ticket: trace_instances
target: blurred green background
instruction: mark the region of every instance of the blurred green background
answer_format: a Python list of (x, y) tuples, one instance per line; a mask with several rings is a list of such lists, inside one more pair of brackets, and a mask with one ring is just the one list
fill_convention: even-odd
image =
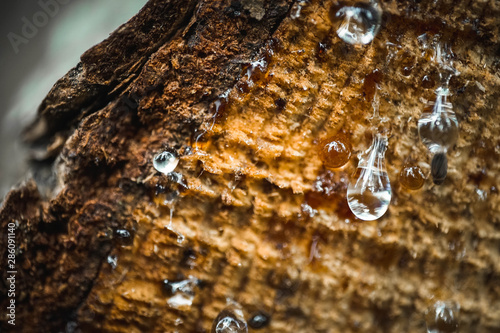
[[(57, 80), (78, 63), (80, 55), (92, 46), (107, 38), (109, 34), (136, 14), (145, 4), (147, 0), (19, 0), (17, 1), (3, 1), (0, 5), (0, 27), (1, 31), (0, 56), (0, 203), (11, 187), (25, 179), (28, 168), (27, 163), (28, 151), (19, 138), (21, 130), (33, 120), (39, 104)], [(26, 22), (33, 24), (35, 28), (30, 31)]]

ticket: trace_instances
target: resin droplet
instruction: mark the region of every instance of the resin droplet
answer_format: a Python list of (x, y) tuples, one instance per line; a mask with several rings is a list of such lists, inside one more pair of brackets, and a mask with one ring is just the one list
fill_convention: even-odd
[(269, 325), (270, 321), (270, 315), (265, 312), (261, 311), (259, 311), (253, 315), (249, 321), (249, 326), (254, 329), (260, 329), (265, 327)]
[(172, 172), (177, 166), (179, 162), (179, 159), (177, 155), (173, 153), (168, 151), (165, 151), (155, 156), (153, 160), (153, 165), (156, 170), (164, 174), (168, 174)]
[(458, 324), (459, 306), (454, 302), (448, 302), (438, 301), (426, 311), (426, 317), (427, 333), (454, 333), (458, 332)]
[(349, 207), (355, 216), (359, 219), (369, 221), (378, 219), (386, 212), (390, 203), (392, 193), (389, 178), (384, 165), (385, 152), (387, 145), (387, 139), (379, 135), (376, 135), (370, 148), (365, 152), (365, 156), (361, 158), (353, 180), (350, 181), (347, 192), (347, 198)]
[(421, 188), (424, 184), (426, 178), (421, 168), (415, 165), (405, 165), (401, 171), (400, 176), (400, 182), (402, 186), (408, 189), (413, 190), (417, 190)]
[(433, 180), (434, 184), (439, 185), (441, 185), (444, 181), (446, 177), (447, 173), (447, 157), (445, 152), (437, 152), (433, 157), (431, 163), (431, 173)]
[(212, 118), (213, 120), (208, 130), (211, 131), (216, 122), (222, 122), (226, 120), (228, 103), (227, 94), (223, 94), (219, 99), (214, 102), (213, 107), (213, 114)]
[(444, 148), (446, 150), (453, 146), (457, 142), (458, 136), (458, 121), (450, 103), (446, 101), (446, 97), (448, 94), (448, 89), (438, 89), (435, 103), (429, 105), (432, 109), (432, 113), (424, 112), (418, 122), (418, 129), (419, 135), (422, 141), (427, 147), (432, 154)]
[(133, 244), (134, 237), (134, 233), (126, 229), (119, 229), (115, 230), (115, 238), (120, 245), (123, 246), (129, 246)]
[(234, 304), (231, 304), (223, 310), (220, 313), (214, 321), (212, 328), (211, 333), (247, 333), (248, 329), (247, 324), (244, 318), (243, 312), (240, 307)]
[(321, 141), (319, 146), (320, 148), (320, 157), (323, 162), (324, 166), (328, 168), (337, 168), (342, 166), (346, 164), (349, 160), (351, 156), (352, 146), (349, 137), (343, 133), (339, 133), (334, 136)]
[(192, 304), (195, 294), (195, 289), (199, 283), (199, 280), (195, 278), (190, 276), (189, 279), (178, 281), (163, 280), (163, 284), (164, 290), (169, 297), (167, 303), (170, 307), (178, 309), (189, 308)]
[(109, 255), (107, 258), (107, 262), (114, 270), (117, 266), (118, 262), (118, 257), (115, 255)]
[(354, 1), (340, 2), (340, 5), (332, 7), (332, 20), (335, 26), (337, 34), (341, 39), (350, 44), (357, 45), (370, 43), (378, 32), (381, 24), (382, 16), (382, 12), (377, 0), (362, 0), (360, 1)]
[(304, 5), (306, 5), (308, 1), (304, 0), (300, 0), (300, 1), (294, 3), (291, 10), (290, 15), (292, 19), (296, 19), (300, 17), (301, 13), (301, 9), (302, 10)]

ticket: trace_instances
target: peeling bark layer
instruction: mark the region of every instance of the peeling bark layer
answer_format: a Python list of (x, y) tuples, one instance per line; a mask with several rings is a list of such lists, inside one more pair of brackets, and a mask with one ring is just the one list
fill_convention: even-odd
[[(134, 18), (82, 56), (81, 63), (57, 83), (41, 105), (37, 122), (26, 132), (29, 139), (48, 145), (43, 158), (54, 163), (55, 179), (47, 182), (50, 190), (40, 192), (33, 180), (8, 195), (0, 213), (2, 229), (10, 222), (17, 223), (17, 329), (27, 332), (56, 331), (76, 327), (84, 332), (207, 332), (229, 297), (242, 305), (248, 320), (261, 311), (271, 318), (264, 332), (425, 332), (425, 310), (438, 299), (460, 303), (460, 332), (496, 332), (500, 327), (500, 263), (500, 205), (497, 183), (500, 178), (500, 112), (499, 4), (494, 1), (389, 1), (383, 3), (384, 17), (380, 32), (371, 45), (360, 47), (349, 46), (337, 37), (331, 23), (332, 1), (312, 1), (303, 5), (299, 19), (287, 15), (298, 8), (289, 1), (152, 1)], [(448, 154), (448, 178), (438, 187), (429, 178), (422, 189), (408, 192), (399, 182), (400, 169), (411, 158), (424, 168), (430, 160), (425, 148), (418, 140), (416, 122), (440, 82), (433, 40), (451, 43), (454, 65), (461, 74), (450, 81), (451, 100), (460, 123), (460, 140)], [(388, 213), (374, 223), (357, 220), (350, 212), (345, 198), (348, 179), (356, 167), (356, 154), (368, 148), (373, 131), (370, 120), (375, 86), (379, 86), (381, 126), (389, 135), (387, 166), (394, 193)], [(320, 142), (343, 131), (355, 150), (350, 162), (341, 169), (326, 169), (320, 157)], [(153, 155), (167, 148), (181, 156), (176, 176), (164, 176), (153, 169)], [(180, 306), (165, 281), (192, 280), (191, 292)], [(2, 243), (0, 256), (7, 257)]]

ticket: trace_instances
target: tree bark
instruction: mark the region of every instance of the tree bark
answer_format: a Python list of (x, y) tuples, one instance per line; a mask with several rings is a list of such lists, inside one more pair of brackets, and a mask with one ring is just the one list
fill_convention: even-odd
[[(332, 21), (334, 1), (250, 0), (235, 1), (150, 0), (140, 13), (82, 56), (79, 64), (55, 84), (39, 108), (38, 118), (26, 132), (26, 139), (46, 148), (35, 155), (40, 175), (8, 193), (0, 212), (2, 232), (13, 222), (16, 226), (16, 327), (2, 317), (2, 331), (41, 332), (207, 332), (229, 298), (241, 304), (252, 331), (258, 329), (251, 319), (260, 313), (269, 318), (261, 332), (425, 332), (425, 311), (438, 300), (453, 301), (460, 305), (460, 332), (497, 332), (500, 328), (500, 203), (497, 184), (500, 177), (499, 97), (500, 93), (500, 7), (497, 1), (385, 1), (382, 27), (371, 45), (351, 46), (336, 36)], [(450, 81), (450, 98), (460, 123), (460, 139), (448, 153), (448, 174), (442, 186), (433, 185), (429, 178), (420, 190), (410, 191), (401, 186), (400, 171), (409, 160), (425, 168), (431, 163), (425, 147), (418, 141), (417, 120), (439, 84), (438, 41), (451, 44), (453, 65), (460, 73)], [(378, 221), (366, 222), (356, 219), (347, 206), (346, 189), (357, 163), (356, 154), (368, 149), (372, 133), (372, 104), (375, 92), (380, 98), (381, 128), (390, 135), (386, 163), (394, 194), (389, 211)], [(330, 170), (321, 158), (321, 142), (342, 131), (353, 146), (353, 156), (346, 166)], [(164, 175), (153, 168), (154, 155), (167, 149), (180, 159), (174, 174)], [(7, 271), (2, 266), (1, 309), (9, 305)], [(7, 258), (7, 236), (1, 237), (1, 259)], [(186, 280), (190, 290), (178, 291), (171, 284)]]

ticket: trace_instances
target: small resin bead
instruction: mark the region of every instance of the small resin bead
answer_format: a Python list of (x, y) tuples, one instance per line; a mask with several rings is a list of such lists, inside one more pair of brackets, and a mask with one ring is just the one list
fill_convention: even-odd
[(248, 323), (251, 328), (256, 329), (260, 329), (265, 327), (269, 325), (270, 321), (270, 315), (262, 311), (259, 311), (252, 316)]
[(133, 244), (134, 234), (134, 233), (126, 229), (118, 229), (114, 231), (115, 235), (115, 239), (119, 242), (121, 246), (129, 246)]
[(155, 156), (153, 160), (153, 165), (156, 170), (164, 174), (168, 174), (175, 170), (179, 162), (179, 158), (175, 155), (175, 153), (168, 151), (164, 151)]
[(222, 310), (214, 321), (212, 328), (211, 333), (248, 333), (248, 327), (243, 315), (243, 312), (240, 307), (235, 304), (230, 304), (229, 306)]
[(350, 159), (352, 150), (352, 146), (348, 136), (343, 133), (339, 133), (332, 137), (326, 139), (320, 142), (320, 157), (323, 162), (324, 166), (328, 168), (337, 168), (342, 166), (346, 164)]
[(420, 167), (413, 165), (405, 165), (401, 171), (400, 176), (400, 182), (402, 186), (408, 189), (413, 190), (418, 190), (424, 185), (426, 177)]

